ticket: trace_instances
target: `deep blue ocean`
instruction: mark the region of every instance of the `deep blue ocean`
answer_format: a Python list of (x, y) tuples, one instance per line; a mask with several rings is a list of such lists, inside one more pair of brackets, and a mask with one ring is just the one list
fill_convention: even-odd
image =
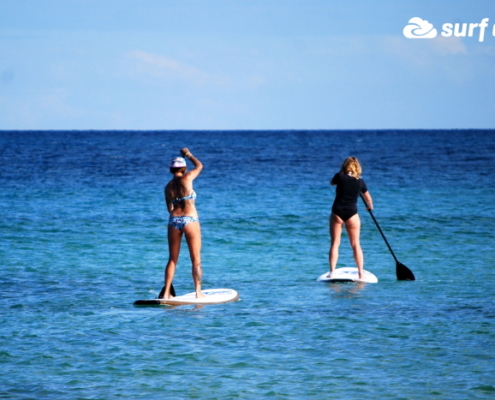
[[(495, 398), (495, 130), (387, 131), (197, 131), (131, 132), (124, 131), (0, 132), (0, 296), (0, 399), (491, 399)], [(203, 239), (204, 288), (234, 288), (241, 294), (239, 302), (199, 307), (135, 307), (134, 300), (156, 297), (163, 284), (163, 270), (168, 258), (167, 215), (162, 189), (171, 177), (167, 165), (186, 146), (205, 164), (195, 184)], [(396, 281), (395, 262), (367, 211), (360, 205), (365, 268), (378, 276), (378, 284), (322, 284), (315, 279), (328, 270), (328, 220), (335, 190), (328, 182), (346, 157), (357, 156), (363, 165), (363, 176), (374, 199), (374, 213), (398, 259), (416, 274), (415, 282)], [(173, 286), (180, 295), (194, 290), (185, 241)], [(345, 234), (340, 249), (339, 267), (356, 266)]]

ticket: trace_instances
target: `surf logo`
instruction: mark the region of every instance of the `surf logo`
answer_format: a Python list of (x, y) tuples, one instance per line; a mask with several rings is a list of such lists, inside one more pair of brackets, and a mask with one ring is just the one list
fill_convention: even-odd
[(403, 33), (406, 38), (413, 39), (429, 39), (437, 37), (437, 31), (431, 23), (418, 17), (414, 17), (409, 20), (408, 25), (404, 26)]
[[(441, 36), (446, 37), (469, 37), (478, 36), (479, 42), (483, 42), (485, 37), (485, 32), (489, 25), (489, 18), (484, 18), (478, 23), (445, 23), (442, 25)], [(409, 20), (407, 25), (403, 28), (403, 33), (406, 38), (413, 39), (432, 39), (437, 37), (438, 33), (434, 26), (426, 20), (418, 17), (414, 17)], [(495, 23), (492, 29), (492, 36), (495, 36)]]

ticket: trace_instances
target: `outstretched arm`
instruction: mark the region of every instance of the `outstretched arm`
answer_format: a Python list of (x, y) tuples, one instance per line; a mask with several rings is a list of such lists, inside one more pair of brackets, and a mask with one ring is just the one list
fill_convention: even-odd
[(373, 201), (371, 196), (369, 192), (369, 191), (366, 192), (362, 194), (362, 195), (366, 205), (366, 209), (369, 210), (373, 210)]

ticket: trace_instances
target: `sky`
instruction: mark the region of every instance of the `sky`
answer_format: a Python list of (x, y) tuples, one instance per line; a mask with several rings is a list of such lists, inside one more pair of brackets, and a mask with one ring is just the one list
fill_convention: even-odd
[(416, 129), (495, 129), (495, 0), (430, 0), (426, 1), (378, 0), (0, 0), (0, 130), (183, 130)]

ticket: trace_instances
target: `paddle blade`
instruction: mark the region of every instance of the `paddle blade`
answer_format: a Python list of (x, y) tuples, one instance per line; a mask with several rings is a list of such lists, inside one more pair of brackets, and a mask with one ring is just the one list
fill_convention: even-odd
[[(176, 295), (175, 288), (174, 290), (173, 284), (171, 284), (170, 293), (171, 295), (175, 297)], [(158, 298), (163, 298), (163, 296), (165, 292), (165, 287), (164, 285), (158, 296)]]
[(406, 266), (398, 261), (397, 260), (396, 267), (396, 272), (397, 278), (398, 280), (415, 281), (415, 277), (412, 271)]

